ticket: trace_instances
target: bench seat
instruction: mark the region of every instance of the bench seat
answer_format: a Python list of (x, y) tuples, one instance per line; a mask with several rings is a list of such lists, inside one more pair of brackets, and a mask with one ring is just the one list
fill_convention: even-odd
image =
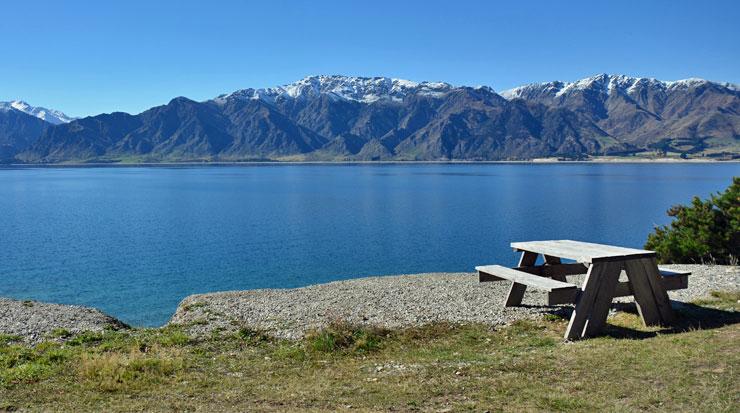
[[(659, 267), (658, 269), (661, 276), (661, 283), (665, 290), (669, 291), (689, 288), (688, 287), (688, 278), (691, 272), (685, 271), (677, 271)], [(625, 281), (617, 284), (614, 296), (617, 297), (632, 296), (633, 292), (629, 282)]]
[[(524, 271), (496, 265), (477, 266), (480, 282), (491, 281), (508, 280), (548, 292), (548, 305), (574, 303), (580, 289), (577, 285), (530, 273)], [(688, 277), (691, 273), (687, 271), (677, 271), (659, 267), (662, 286), (668, 291), (688, 288)], [(614, 297), (633, 296), (632, 287), (628, 281), (618, 283), (615, 290)], [(534, 269), (539, 267), (531, 267)]]
[[(551, 278), (535, 275), (522, 271), (497, 265), (477, 266), (476, 268), (481, 279), (492, 280), (503, 279), (548, 292), (548, 305), (562, 304), (567, 303), (573, 303), (580, 289), (577, 285), (561, 281), (555, 280)], [(490, 276), (485, 278), (484, 274)]]

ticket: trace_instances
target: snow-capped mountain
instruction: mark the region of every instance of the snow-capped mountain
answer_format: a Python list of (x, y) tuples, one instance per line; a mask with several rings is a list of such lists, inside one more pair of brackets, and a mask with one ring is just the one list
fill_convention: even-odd
[(322, 75), (318, 76), (310, 76), (290, 84), (276, 87), (256, 89), (244, 89), (228, 94), (218, 96), (214, 101), (221, 103), (233, 98), (240, 99), (261, 99), (265, 101), (271, 101), (283, 99), (309, 99), (324, 95), (339, 100), (347, 100), (365, 103), (371, 103), (382, 100), (401, 101), (409, 94), (418, 94), (428, 96), (441, 96), (454, 88), (450, 84), (439, 82), (416, 82), (400, 79), (384, 77), (357, 77), (334, 75)]
[(56, 125), (70, 122), (76, 119), (67, 115), (60, 111), (41, 107), (34, 107), (23, 101), (15, 100), (16, 101), (4, 102), (0, 102), (0, 110), (7, 110), (14, 109), (36, 117), (52, 124)]
[(488, 87), (459, 87), (437, 82), (418, 82), (382, 77), (311, 76), (285, 86), (257, 89), (244, 89), (202, 102), (180, 97), (136, 115), (121, 113), (103, 114), (53, 126), (9, 106), (12, 110), (0, 111), (0, 148), (5, 144), (6, 159), (24, 162), (55, 162), (98, 159), (189, 160), (250, 160), (259, 159), (322, 160), (480, 160), (525, 159), (552, 156), (575, 158), (592, 155), (625, 155), (648, 150), (688, 156), (740, 156), (740, 92), (736, 85), (694, 79), (666, 82), (655, 79), (603, 74), (572, 82), (552, 82), (522, 86), (503, 93), (504, 98)]
[(641, 78), (619, 75), (600, 74), (572, 82), (564, 82), (558, 81), (528, 84), (501, 92), (500, 95), (508, 99), (520, 98), (527, 99), (548, 97), (553, 98), (560, 98), (581, 91), (594, 91), (608, 96), (615, 92), (630, 95), (639, 93), (644, 90), (648, 89), (666, 92), (677, 90), (685, 90), (692, 87), (709, 86), (714, 86), (739, 92), (740, 86), (730, 83), (719, 83), (697, 78), (693, 78), (675, 81), (663, 81), (652, 78)]
[(740, 144), (740, 87), (730, 83), (721, 83), (695, 78), (673, 81), (662, 81), (652, 78), (639, 78), (622, 75), (601, 74), (573, 82), (550, 82), (526, 85), (503, 92), (503, 96), (511, 101), (517, 99), (571, 111), (583, 115), (611, 137), (639, 148), (660, 148), (668, 151), (697, 153), (720, 141), (727, 151), (734, 151)]

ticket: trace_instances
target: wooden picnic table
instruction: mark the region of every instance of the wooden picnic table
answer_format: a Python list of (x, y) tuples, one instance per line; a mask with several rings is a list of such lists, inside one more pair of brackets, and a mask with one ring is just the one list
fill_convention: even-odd
[[(520, 306), (527, 286), (548, 291), (548, 304), (575, 303), (575, 308), (565, 333), (565, 339), (580, 339), (598, 334), (605, 324), (613, 297), (634, 296), (638, 311), (645, 325), (667, 325), (673, 321), (674, 316), (666, 290), (686, 288), (689, 273), (659, 269), (654, 251), (569, 240), (550, 240), (511, 243), (512, 249), (522, 252), (518, 267), (510, 268), (494, 265), (476, 267), (481, 281), (511, 280), (512, 284), (505, 302), (506, 306)], [(567, 282), (566, 275), (587, 274), (581, 287)], [(627, 282), (618, 282), (623, 269), (627, 277)], [(544, 264), (535, 266), (539, 254), (543, 256)], [(575, 263), (563, 263), (561, 259), (573, 260)]]

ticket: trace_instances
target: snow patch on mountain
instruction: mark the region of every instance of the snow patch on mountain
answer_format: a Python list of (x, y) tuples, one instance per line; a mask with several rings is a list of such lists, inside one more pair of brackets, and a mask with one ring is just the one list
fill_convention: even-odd
[(371, 103), (382, 100), (401, 101), (408, 95), (413, 94), (428, 96), (439, 97), (450, 91), (453, 87), (449, 84), (441, 82), (415, 82), (407, 80), (384, 77), (371, 77), (329, 76), (322, 75), (307, 77), (291, 84), (276, 87), (256, 89), (244, 89), (229, 94), (221, 95), (214, 99), (217, 103), (223, 103), (231, 99), (259, 99), (270, 102), (281, 99), (299, 99), (314, 98), (324, 94), (332, 99), (356, 101), (366, 103)]
[(5, 110), (5, 111), (14, 109), (36, 117), (52, 124), (56, 125), (70, 122), (76, 119), (67, 115), (60, 111), (41, 107), (34, 107), (23, 101), (15, 100), (16, 101), (4, 102), (0, 102), (0, 110)]
[(608, 95), (615, 93), (623, 93), (630, 94), (645, 88), (654, 88), (668, 90), (683, 89), (708, 85), (712, 85), (738, 91), (738, 86), (730, 83), (719, 83), (697, 78), (693, 78), (675, 81), (663, 81), (652, 78), (638, 78), (622, 75), (601, 74), (572, 82), (560, 82), (560, 81), (529, 84), (504, 91), (499, 94), (507, 99), (525, 98), (534, 94), (558, 98), (569, 95), (574, 92), (587, 90)]

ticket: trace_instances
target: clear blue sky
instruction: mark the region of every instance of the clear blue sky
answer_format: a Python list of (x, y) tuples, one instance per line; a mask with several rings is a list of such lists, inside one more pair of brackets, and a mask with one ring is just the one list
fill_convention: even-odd
[(23, 99), (32, 104), (56, 108), (76, 116), (121, 110), (136, 113), (182, 95), (199, 101), (241, 88), (286, 84), (310, 74), (335, 74), (400, 77), (415, 80), (438, 80), (460, 85), (488, 85), (499, 91), (525, 83), (553, 80), (573, 80), (603, 72), (653, 77), (666, 80), (695, 77), (740, 83), (740, 1), (591, 1), (365, 1), (183, 1), (33, 1), (4, 1), (0, 13), (0, 100)]

